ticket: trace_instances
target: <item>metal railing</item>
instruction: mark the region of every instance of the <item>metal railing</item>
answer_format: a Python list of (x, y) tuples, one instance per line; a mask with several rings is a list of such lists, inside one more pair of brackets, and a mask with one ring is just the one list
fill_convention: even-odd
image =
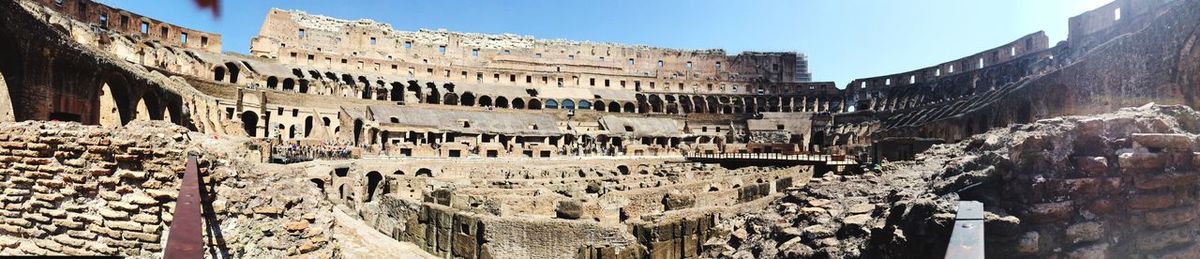
[(177, 199), (163, 258), (172, 259), (181, 258), (203, 258), (203, 243), (201, 213), (201, 197), (199, 191), (199, 170), (195, 156), (189, 156)]
[(950, 259), (981, 259), (985, 257), (984, 248), (984, 228), (983, 205), (981, 202), (973, 201), (960, 201), (958, 205), (958, 209), (951, 237), (946, 251), (945, 258)]

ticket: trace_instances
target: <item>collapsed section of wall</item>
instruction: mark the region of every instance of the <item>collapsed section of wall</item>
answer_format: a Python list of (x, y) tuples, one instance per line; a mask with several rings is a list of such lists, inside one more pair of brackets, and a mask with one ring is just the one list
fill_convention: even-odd
[(1200, 114), (1184, 106), (1147, 106), (1094, 116), (1053, 118), (986, 132), (953, 145), (938, 145), (916, 156), (916, 161), (886, 163), (874, 174), (847, 176), (828, 175), (778, 201), (770, 212), (751, 215), (721, 226), (731, 231), (731, 235), (711, 240), (709, 254), (727, 256), (788, 257), (941, 258), (952, 230), (956, 200), (975, 200), (985, 203), (986, 252), (988, 258), (1130, 258), (1145, 254), (1157, 258), (1196, 258), (1200, 253), (1196, 232), (1197, 205), (1195, 201), (1200, 181)]

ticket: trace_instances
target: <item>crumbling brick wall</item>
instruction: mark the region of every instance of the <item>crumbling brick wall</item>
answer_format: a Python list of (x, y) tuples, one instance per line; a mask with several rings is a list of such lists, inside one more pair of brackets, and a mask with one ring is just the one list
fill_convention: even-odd
[[(179, 183), (176, 172), (183, 172), (185, 164), (186, 130), (180, 127), (146, 128), (144, 132), (105, 131), (98, 128), (68, 123), (16, 123), (0, 125), (0, 190), (0, 200), (4, 205), (0, 212), (0, 236), (0, 252), (20, 254), (121, 255), (129, 256), (160, 252), (165, 244), (163, 233), (171, 221)], [(5, 237), (25, 238), (34, 242), (16, 242)]]
[(331, 255), (332, 205), (323, 199), (302, 199), (306, 195), (318, 195), (319, 191), (303, 178), (286, 171), (273, 170), (269, 165), (249, 165), (213, 146), (227, 147), (234, 144), (212, 139), (194, 141), (193, 136), (204, 136), (164, 121), (138, 121), (117, 129), (62, 122), (0, 123), (0, 255), (110, 255), (136, 257), (161, 257), (180, 186), (188, 154), (198, 155), (202, 179), (202, 205), (206, 255), (220, 257), (260, 257), (275, 258), (292, 255)]

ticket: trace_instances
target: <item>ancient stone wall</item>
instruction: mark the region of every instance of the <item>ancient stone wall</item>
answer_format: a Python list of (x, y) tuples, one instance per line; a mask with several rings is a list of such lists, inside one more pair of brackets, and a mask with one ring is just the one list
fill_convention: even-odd
[[(0, 197), (4, 204), (0, 233), (6, 241), (1, 245), (14, 254), (63, 254), (78, 255), (101, 254), (129, 256), (161, 252), (165, 241), (163, 234), (170, 222), (179, 184), (177, 173), (184, 171), (186, 138), (183, 128), (150, 129), (140, 134), (110, 133), (76, 124), (58, 123), (0, 124), (0, 161), (4, 161), (1, 175), (4, 192)], [(27, 238), (33, 242), (18, 242), (14, 238)]]
[(200, 156), (203, 210), (206, 230), (202, 232), (207, 256), (217, 257), (313, 255), (330, 253), (332, 218), (328, 213), (329, 203), (320, 199), (304, 199), (301, 193), (316, 190), (300, 176), (294, 181), (280, 181), (292, 177), (287, 172), (257, 173), (240, 162), (240, 156), (218, 151), (225, 143), (199, 148), (193, 138), (204, 136), (188, 133), (187, 129), (161, 121), (137, 122), (117, 129), (60, 122), (25, 122), (0, 124), (0, 190), (0, 255), (114, 255), (138, 257), (159, 257), (166, 243), (166, 234), (171, 223), (182, 174), (189, 154)]

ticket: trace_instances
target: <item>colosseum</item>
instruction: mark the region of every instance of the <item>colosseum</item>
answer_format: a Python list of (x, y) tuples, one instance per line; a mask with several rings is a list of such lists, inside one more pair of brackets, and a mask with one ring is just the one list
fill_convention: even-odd
[(1118, 0), (1067, 19), (1068, 39), (1054, 43), (1040, 30), (967, 56), (913, 70), (837, 83), (814, 81), (806, 53), (687, 49), (436, 30), (405, 31), (368, 19), (349, 20), (296, 10), (270, 9), (252, 40), (248, 54), (223, 51), (221, 34), (191, 29), (90, 0), (0, 0), (0, 256), (26, 255), (111, 256), (141, 258), (1187, 258), (1200, 258), (1200, 88), (1200, 0)]

